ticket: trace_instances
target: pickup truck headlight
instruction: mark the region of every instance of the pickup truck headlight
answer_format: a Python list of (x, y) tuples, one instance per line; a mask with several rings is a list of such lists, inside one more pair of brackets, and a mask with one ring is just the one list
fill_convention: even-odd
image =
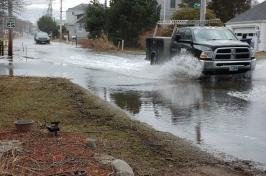
[(252, 59), (255, 58), (256, 52), (253, 47), (252, 49), (251, 47), (250, 51), (250, 55)]
[(202, 51), (200, 55), (200, 59), (203, 60), (211, 60), (213, 58), (214, 54), (211, 48), (206, 46), (198, 45), (194, 45), (194, 48), (198, 50)]
[(205, 60), (209, 60), (213, 58), (213, 51), (203, 51), (200, 56), (200, 59)]

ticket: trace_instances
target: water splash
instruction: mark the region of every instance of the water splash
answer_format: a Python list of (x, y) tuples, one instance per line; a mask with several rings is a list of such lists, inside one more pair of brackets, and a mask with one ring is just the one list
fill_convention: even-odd
[(177, 56), (176, 56), (168, 62), (161, 66), (160, 70), (158, 71), (160, 72), (162, 77), (166, 77), (172, 79), (170, 80), (191, 79), (197, 79), (200, 77), (201, 77), (203, 69), (203, 64), (195, 57), (191, 55), (179, 55)]

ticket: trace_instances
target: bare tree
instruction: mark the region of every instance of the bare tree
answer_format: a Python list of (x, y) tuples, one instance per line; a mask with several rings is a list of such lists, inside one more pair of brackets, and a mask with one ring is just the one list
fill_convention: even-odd
[[(12, 8), (14, 13), (19, 13), (27, 3), (27, 1), (25, 0), (11, 0), (12, 3), (11, 4), (13, 8)], [(0, 11), (2, 11), (2, 12), (8, 9), (8, 0), (0, 0)]]

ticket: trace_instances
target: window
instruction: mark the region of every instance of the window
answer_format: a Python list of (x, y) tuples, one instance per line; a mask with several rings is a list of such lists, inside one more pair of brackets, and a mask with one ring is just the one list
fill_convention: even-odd
[[(194, 36), (196, 41), (201, 41), (218, 40), (237, 40), (237, 39), (233, 33), (230, 30), (221, 28), (219, 29), (218, 27), (217, 29), (213, 28), (213, 29), (200, 28), (198, 29), (193, 30), (194, 32)], [(243, 38), (244, 37), (246, 34), (243, 34)]]
[(185, 40), (189, 41), (192, 40), (192, 34), (190, 30), (188, 28), (185, 32), (184, 39)]
[(185, 38), (185, 29), (180, 29), (178, 32), (179, 35), (180, 33), (180, 40), (184, 40)]
[(79, 23), (79, 31), (81, 31), (82, 33), (83, 29), (83, 24), (81, 23)]
[(255, 35), (252, 33), (247, 34), (252, 37)]
[(176, 8), (176, 0), (170, 0), (170, 8)]

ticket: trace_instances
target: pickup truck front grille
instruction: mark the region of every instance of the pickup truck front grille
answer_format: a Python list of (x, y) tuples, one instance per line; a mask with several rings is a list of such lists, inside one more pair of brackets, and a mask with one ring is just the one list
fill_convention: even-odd
[(250, 57), (250, 52), (249, 48), (243, 47), (239, 48), (219, 48), (215, 50), (215, 60), (232, 60), (249, 59)]

